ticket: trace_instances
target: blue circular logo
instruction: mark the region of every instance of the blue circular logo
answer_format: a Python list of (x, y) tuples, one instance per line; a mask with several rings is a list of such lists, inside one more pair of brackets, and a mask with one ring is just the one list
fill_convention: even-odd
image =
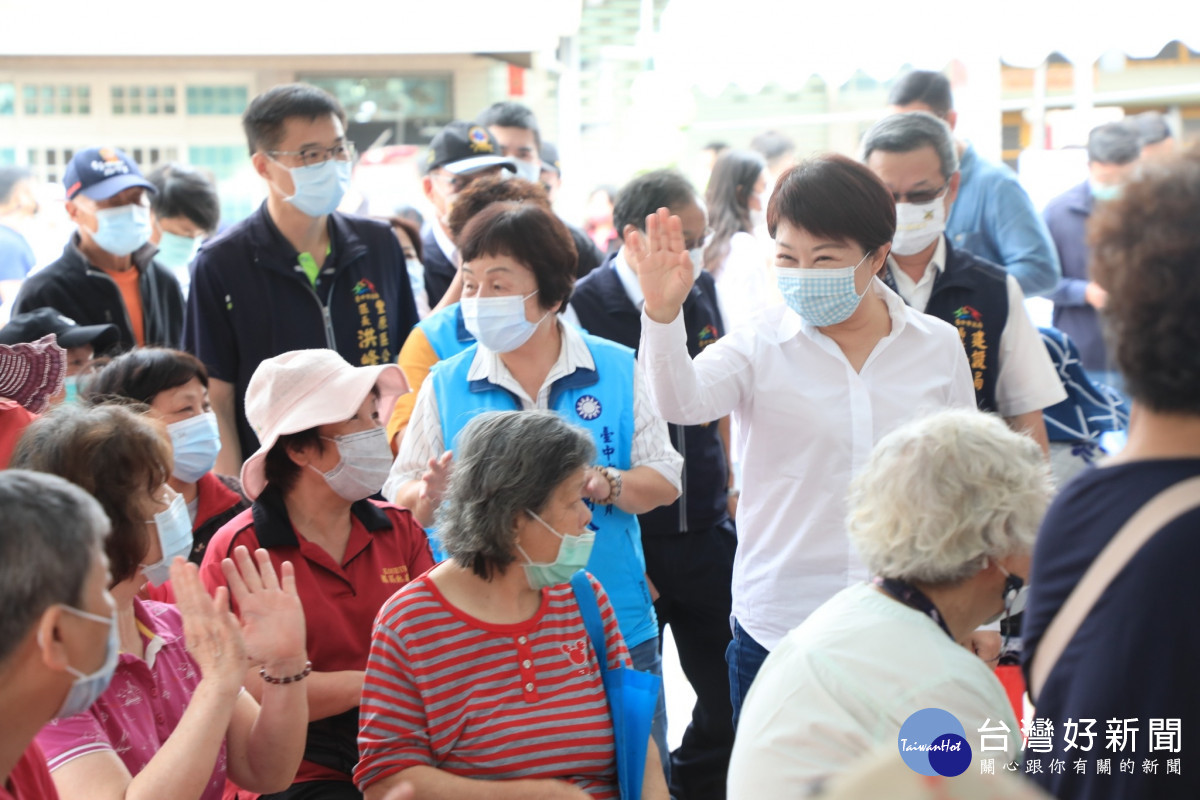
[(904, 762), (912, 770), (922, 775), (952, 777), (960, 775), (968, 769), (972, 759), (972, 751), (965, 737), (965, 730), (957, 718), (948, 712), (938, 708), (926, 708), (912, 714), (903, 724), (898, 735), (898, 748)]
[(596, 419), (602, 414), (602, 407), (600, 402), (596, 397), (589, 395), (584, 395), (578, 399), (575, 405), (575, 409), (578, 415), (583, 419), (589, 421)]

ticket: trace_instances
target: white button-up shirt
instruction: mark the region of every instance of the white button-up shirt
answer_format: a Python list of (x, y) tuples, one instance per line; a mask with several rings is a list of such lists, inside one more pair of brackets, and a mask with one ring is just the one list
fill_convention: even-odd
[(737, 524), (739, 541), (734, 567), (733, 614), (753, 638), (769, 650), (834, 593), (869, 576), (845, 534), (846, 496), (851, 477), (865, 464), (876, 441), (909, 419), (947, 407), (976, 407), (968, 360), (954, 327), (908, 308), (900, 298), (876, 278), (870, 289), (885, 300), (893, 326), (856, 373), (836, 343), (783, 305), (764, 310), (745, 328), (716, 341), (693, 360), (688, 355), (682, 315), (664, 326), (643, 315), (639, 356), (655, 405), (669, 423), (698, 424), (732, 413), (741, 431), (738, 443), (744, 479)]

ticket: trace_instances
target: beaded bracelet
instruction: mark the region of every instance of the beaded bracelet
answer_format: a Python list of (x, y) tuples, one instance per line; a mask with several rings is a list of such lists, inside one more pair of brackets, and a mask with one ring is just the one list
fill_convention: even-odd
[(285, 685), (298, 682), (307, 677), (312, 671), (313, 667), (311, 661), (306, 661), (306, 665), (302, 672), (296, 675), (283, 677), (275, 677), (269, 676), (266, 672), (265, 666), (260, 668), (259, 672), (260, 676), (264, 682), (275, 685)]
[(592, 468), (601, 474), (609, 484), (610, 490), (609, 496), (603, 500), (595, 500), (596, 503), (602, 505), (611, 505), (621, 496), (623, 485), (623, 477), (620, 471), (612, 467), (597, 465), (593, 465)]

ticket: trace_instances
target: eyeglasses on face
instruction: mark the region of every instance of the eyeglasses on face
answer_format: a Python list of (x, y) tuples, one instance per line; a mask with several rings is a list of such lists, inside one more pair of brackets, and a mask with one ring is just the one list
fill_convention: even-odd
[(946, 190), (949, 186), (948, 182), (941, 187), (936, 189), (917, 190), (904, 193), (891, 192), (892, 196), (896, 203), (901, 203), (905, 202), (918, 205), (929, 203), (939, 198)]
[(283, 156), (294, 158), (300, 161), (303, 166), (311, 166), (320, 164), (330, 160), (346, 162), (354, 160), (356, 153), (353, 143), (343, 142), (327, 148), (321, 147), (307, 147), (297, 151), (278, 150), (266, 151), (267, 155), (272, 157)]

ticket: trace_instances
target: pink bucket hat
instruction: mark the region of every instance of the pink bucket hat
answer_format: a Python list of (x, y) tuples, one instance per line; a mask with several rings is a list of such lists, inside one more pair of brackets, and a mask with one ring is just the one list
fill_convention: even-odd
[(381, 420), (389, 419), (397, 398), (409, 390), (401, 370), (394, 364), (375, 366), (353, 367), (334, 351), (324, 349), (294, 350), (266, 360), (259, 365), (249, 381), (245, 401), (246, 417), (259, 438), (260, 447), (243, 465), (241, 475), (242, 487), (247, 497), (255, 500), (265, 487), (265, 457), (281, 436), (301, 432), (321, 425), (342, 422), (354, 416), (374, 386), (378, 386), (380, 395), (378, 409)]
[(65, 375), (66, 351), (58, 345), (54, 334), (49, 334), (33, 342), (10, 345), (0, 345), (0, 396), (13, 400), (35, 415), (45, 411), (49, 404), (50, 397), (60, 391)]

